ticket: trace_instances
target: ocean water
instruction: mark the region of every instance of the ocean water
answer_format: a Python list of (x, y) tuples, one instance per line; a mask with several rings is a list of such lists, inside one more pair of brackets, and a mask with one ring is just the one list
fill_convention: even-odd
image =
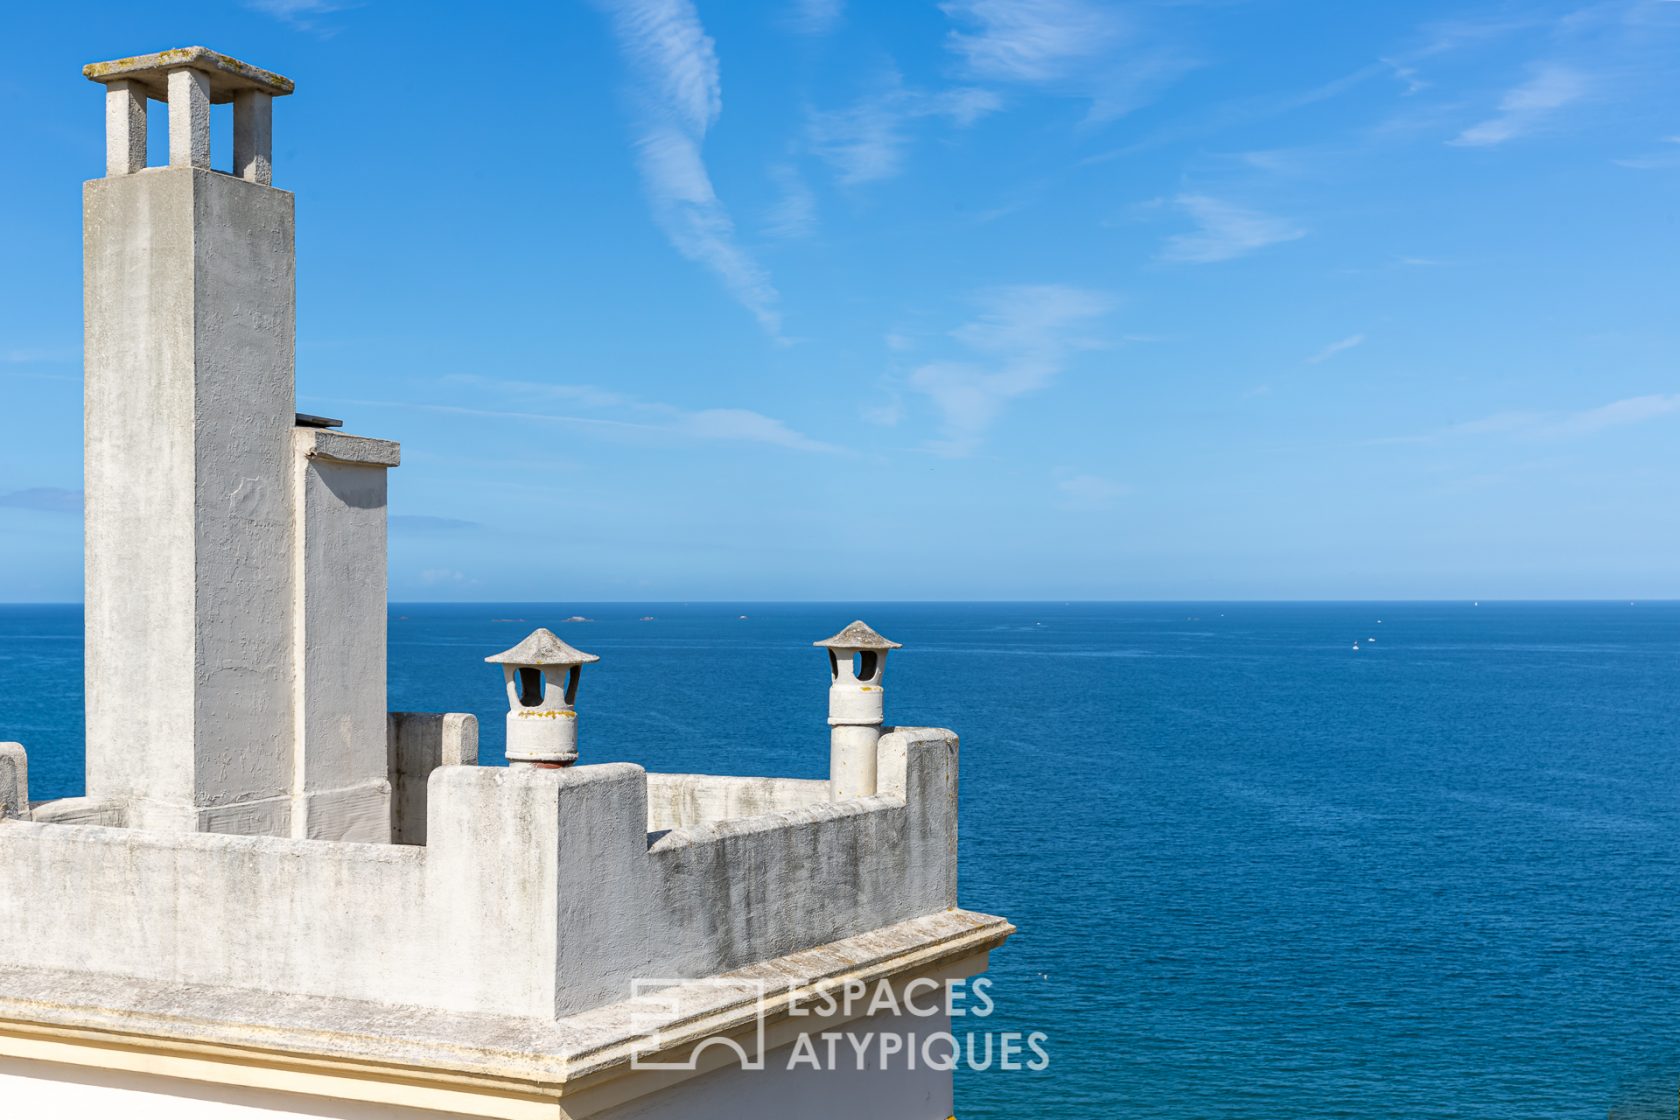
[[(393, 606), (390, 634), (392, 708), (478, 713), (485, 759), (499, 756), (503, 706), (499, 674), (481, 661), (543, 624), (604, 659), (585, 671), (578, 701), (585, 761), (631, 760), (657, 770), (822, 777), (826, 765), (826, 662), (809, 644), (859, 615), (907, 647), (891, 656), (885, 680), (889, 721), (947, 726), (962, 734), (961, 903), (1010, 917), (1021, 930), (993, 959), (995, 1014), (964, 1029), (1045, 1033), (1049, 1069), (958, 1073), (959, 1117), (1675, 1117), (1680, 1070), (1680, 604), (614, 604)], [(67, 607), (0, 607), (0, 737), (27, 744), (37, 798), (81, 791), (80, 609)]]

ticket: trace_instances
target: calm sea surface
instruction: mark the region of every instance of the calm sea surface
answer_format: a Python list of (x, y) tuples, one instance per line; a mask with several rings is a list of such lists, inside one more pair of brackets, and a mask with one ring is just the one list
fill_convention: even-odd
[[(406, 605), (391, 610), (391, 708), (478, 713), (485, 759), (501, 755), (503, 696), (498, 673), (481, 660), (544, 624), (604, 660), (586, 670), (579, 698), (584, 761), (630, 760), (654, 770), (823, 777), (826, 767), (826, 662), (810, 645), (859, 615), (908, 648), (892, 655), (885, 679), (889, 721), (954, 727), (962, 736), (961, 902), (1012, 918), (1021, 931), (993, 960), (995, 1015), (967, 1028), (1047, 1033), (1048, 1071), (959, 1073), (959, 1117), (1674, 1117), (1680, 1079), (1680, 604), (1358, 604)], [(0, 737), (26, 743), (36, 798), (81, 792), (81, 620), (79, 607), (0, 607)]]

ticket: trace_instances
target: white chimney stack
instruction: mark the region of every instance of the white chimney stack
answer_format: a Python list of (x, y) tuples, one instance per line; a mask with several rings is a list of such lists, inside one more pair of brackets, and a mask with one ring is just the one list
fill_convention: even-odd
[(881, 684), (887, 652), (902, 646), (885, 638), (859, 619), (829, 638), (812, 644), (828, 649), (831, 671), (828, 721), (831, 727), (831, 798), (836, 800), (874, 795), (877, 783), (876, 748), (884, 718), (884, 692)]
[(510, 708), (506, 724), (506, 756), (511, 764), (545, 767), (563, 767), (572, 765), (578, 758), (575, 700), (582, 665), (599, 661), (598, 656), (578, 651), (546, 628), (539, 628), (516, 646), (485, 661), (503, 666)]

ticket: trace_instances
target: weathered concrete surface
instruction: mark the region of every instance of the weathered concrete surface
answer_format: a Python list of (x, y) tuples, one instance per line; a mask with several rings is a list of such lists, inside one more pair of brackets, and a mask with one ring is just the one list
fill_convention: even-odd
[(807, 807), (829, 799), (829, 783), (821, 780), (648, 773), (648, 831), (656, 832), (736, 818), (758, 816)]
[(297, 737), (293, 768), (292, 836), (301, 838), (382, 843), (390, 838), (391, 818), (386, 699), (387, 554), (386, 471), (399, 460), (397, 444), (322, 429), (292, 428), (293, 594), (291, 628), (294, 662), (293, 719)]
[(639, 767), (617, 764), (556, 770), (441, 765), (429, 778), (427, 846), (322, 843), (269, 837), (201, 835), (8, 820), (0, 824), (0, 898), (28, 898), (28, 905), (0, 910), (0, 958), (21, 966), (549, 1019), (613, 1002), (637, 976), (709, 976), (946, 910), (955, 905), (955, 739), (946, 731), (902, 730), (882, 738), (886, 794), (675, 828), (649, 843), (648, 779)]
[(231, 101), (242, 90), (260, 91), (275, 97), (293, 93), (294, 83), (287, 78), (201, 46), (193, 46), (85, 65), (81, 73), (91, 81), (108, 84), (118, 81), (134, 82), (144, 88), (148, 96), (160, 100), (167, 100), (167, 75), (173, 71), (188, 69), (204, 74), (209, 82), (212, 101), (216, 103)]
[(37, 823), (56, 824), (88, 824), (114, 828), (126, 827), (127, 802), (115, 799), (79, 797), (33, 803), (29, 818)]
[(28, 787), (27, 756), (22, 745), (14, 742), (0, 742), (0, 819), (15, 818), (23, 819), (30, 817), (31, 809)]
[(193, 168), (209, 170), (211, 159), (209, 76), (204, 72), (183, 68), (169, 71), (167, 75), (168, 125), (168, 163), (171, 168)]
[(478, 727), (476, 715), (461, 713), (407, 713), (391, 712), (387, 721), (388, 769), (392, 793), (391, 839), (394, 844), (425, 845), (427, 838), (427, 786), (432, 772), (441, 766), (478, 764)]
[[(943, 1030), (941, 1016), (912, 1023), (883, 1014), (859, 1019), (865, 1006), (823, 1014), (816, 1001), (850, 983), (904, 992), (908, 984), (964, 978), (984, 969), (988, 954), (1014, 931), (1002, 918), (951, 910), (713, 977), (703, 978), (554, 1020), (482, 1015), (144, 981), (115, 984), (99, 976), (0, 966), (0, 1058), (31, 1053), (37, 1071), (79, 1066), (192, 1078), (207, 1083), (200, 1093), (217, 1100), (217, 1085), (285, 1088), (329, 1115), (341, 1115), (314, 1098), (403, 1104), (443, 1110), (453, 1115), (625, 1119), (645, 1107), (662, 1108), (687, 1098), (668, 1087), (691, 1085), (701, 1109), (673, 1114), (692, 1120), (789, 1114), (789, 1099), (774, 1112), (729, 1109), (732, 1094), (756, 1100), (751, 1082), (769, 1075), (777, 1056), (800, 1032)], [(711, 1039), (735, 1039), (749, 1057), (770, 1052), (765, 1071), (728, 1071), (732, 1056), (715, 1044), (704, 1050), (696, 1071), (655, 1076), (633, 1070), (632, 1055), (682, 1055)], [(939, 1085), (887, 1083), (896, 1093), (880, 1110), (833, 1114), (920, 1118), (923, 1112), (897, 1110), (894, 1101), (918, 1108)], [(777, 1082), (800, 1103), (868, 1091), (845, 1077), (826, 1084)]]
[(272, 94), (266, 91), (247, 89), (234, 92), (233, 172), (248, 181), (262, 185), (270, 185), (272, 181)]
[(116, 79), (107, 85), (106, 104), (106, 135), (107, 175), (130, 174), (145, 168), (147, 155), (147, 125), (145, 92), (136, 82)]
[(290, 692), (291, 541), (290, 490), (294, 333), (293, 212), (291, 195), (200, 169), (168, 168), (94, 180), (84, 187), (85, 246), (87, 718), (88, 794), (131, 800), (131, 826), (288, 833), (292, 792), (293, 714)]

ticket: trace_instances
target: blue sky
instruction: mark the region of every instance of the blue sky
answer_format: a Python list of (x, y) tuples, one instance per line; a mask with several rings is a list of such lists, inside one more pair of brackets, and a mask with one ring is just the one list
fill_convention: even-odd
[(0, 21), (11, 50), (0, 83), (0, 246), (0, 601), (80, 598), (80, 181), (102, 173), (101, 95), (78, 74), (82, 63), (199, 42), (293, 77), (298, 93), (275, 104), (275, 184), (298, 194), (300, 409), (346, 418), (348, 431), (402, 440), (404, 463), (391, 477), (393, 599), (1680, 597), (1679, 459), (1680, 3), (1658, 0), (1555, 4), (821, 0), (443, 5), (256, 0), (248, 4), (13, 5)]

